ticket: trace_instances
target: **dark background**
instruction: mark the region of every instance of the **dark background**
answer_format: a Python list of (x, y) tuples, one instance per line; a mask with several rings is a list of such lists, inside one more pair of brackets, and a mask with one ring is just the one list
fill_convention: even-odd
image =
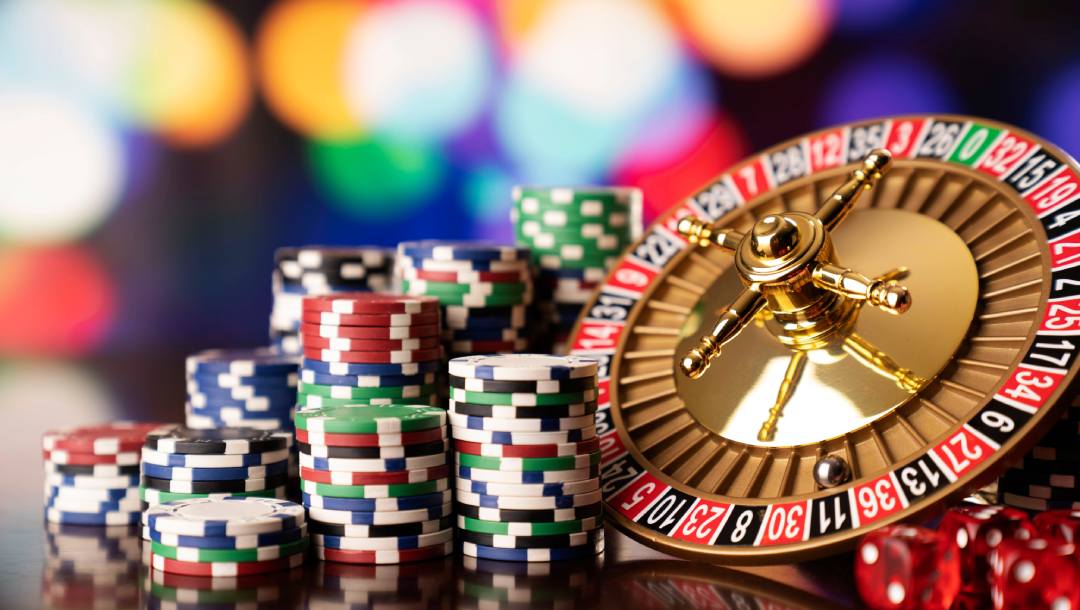
[(0, 519), (37, 501), (39, 433), (48, 428), (123, 418), (180, 419), (183, 406), (182, 356), (209, 347), (253, 346), (266, 343), (272, 252), (277, 245), (394, 243), (422, 237), (509, 239), (509, 188), (515, 184), (634, 184), (645, 190), (647, 220), (752, 151), (825, 125), (868, 117), (916, 112), (953, 112), (982, 116), (1022, 126), (1077, 154), (1080, 147), (1080, 6), (1076, 2), (956, 0), (717, 0), (405, 1), (311, 0), (204, 2), (194, 0), (8, 0), (0, 3), (0, 414), (13, 433), (0, 452), (5, 464)]

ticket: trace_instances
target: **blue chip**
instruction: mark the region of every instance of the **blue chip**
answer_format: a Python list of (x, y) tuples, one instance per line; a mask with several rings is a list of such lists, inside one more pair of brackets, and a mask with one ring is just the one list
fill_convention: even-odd
[(596, 555), (604, 550), (604, 544), (602, 539), (597, 543), (571, 547), (520, 549), (514, 549), (491, 547), (468, 542), (462, 543), (462, 550), (465, 555), (482, 559), (490, 559), (504, 561), (554, 561), (586, 557)]
[(147, 527), (144, 531), (152, 541), (161, 543), (169, 546), (214, 549), (244, 549), (265, 546), (274, 546), (288, 543), (301, 539), (306, 532), (306, 527), (238, 536), (215, 536), (207, 537), (162, 533), (154, 529)]
[(129, 525), (139, 523), (141, 516), (141, 511), (129, 511), (90, 513), (84, 513), (65, 511), (60, 511), (50, 508), (45, 508), (45, 519), (50, 522), (77, 525)]
[(229, 402), (240, 403), (267, 401), (274, 403), (287, 402), (291, 400), (295, 401), (297, 392), (296, 388), (283, 387), (277, 388), (261, 387), (248, 389), (195, 386), (189, 386), (188, 391), (189, 396), (202, 396), (208, 401), (223, 403)]
[(434, 373), (425, 373), (414, 375), (335, 375), (319, 373), (309, 369), (303, 369), (301, 373), (301, 379), (306, 383), (335, 386), (360, 387), (397, 387), (413, 385), (422, 385), (435, 383), (436, 379)]
[[(399, 520), (393, 511), (335, 511), (325, 514), (321, 514), (322, 509), (310, 508), (311, 519), (315, 521), (323, 521), (343, 525), (366, 525), (370, 526), (436, 520), (441, 519), (453, 513), (452, 507), (448, 503), (441, 505), (418, 509), (419, 515), (410, 514), (408, 520)], [(333, 520), (326, 519), (327, 515), (333, 515)]]
[(279, 475), (287, 473), (289, 464), (287, 460), (272, 463), (262, 466), (213, 468), (190, 468), (163, 466), (147, 463), (142, 464), (143, 472), (146, 476), (157, 478), (175, 480), (179, 479), (197, 481), (241, 480), (250, 478), (255, 479)]
[[(562, 475), (561, 471), (516, 471), (512, 472), (504, 471), (498, 471), (499, 482), (509, 482), (523, 484), (540, 484), (558, 482), (558, 480), (553, 481), (548, 478)], [(459, 465), (457, 470), (459, 478), (474, 480), (473, 476), (474, 472), (482, 479), (484, 472), (490, 472), (485, 469), (475, 469), (471, 467)], [(589, 468), (588, 473), (589, 478), (598, 477), (600, 473), (600, 466), (596, 465)]]
[(398, 253), (405, 256), (416, 259), (427, 259), (444, 261), (451, 260), (474, 261), (508, 261), (529, 260), (531, 252), (528, 248), (492, 244), (480, 242), (435, 240), (403, 241), (398, 246)]
[(283, 375), (296, 370), (297, 361), (294, 356), (284, 355), (265, 348), (242, 350), (208, 350), (191, 355), (186, 360), (186, 371), (189, 375), (212, 374), (229, 374), (239, 376), (274, 375)]
[[(487, 495), (497, 495), (498, 488), (508, 484), (491, 482), (469, 480), (464, 477), (459, 477), (459, 480), (468, 480), (469, 491), (476, 494)], [(539, 496), (564, 496), (568, 495), (565, 491), (566, 485), (573, 485), (573, 482), (545, 482), (536, 484), (540, 486), (540, 492)]]
[(233, 376), (225, 374), (198, 374), (188, 376), (189, 381), (203, 389), (229, 389), (234, 388), (248, 391), (277, 390), (286, 390), (291, 388), (295, 390), (297, 378), (294, 371), (288, 374), (281, 375), (247, 376)]
[(438, 371), (441, 365), (441, 361), (437, 360), (414, 363), (390, 364), (369, 364), (336, 362), (332, 363), (309, 359), (303, 359), (302, 368), (321, 374), (356, 376), (386, 375), (409, 376)]

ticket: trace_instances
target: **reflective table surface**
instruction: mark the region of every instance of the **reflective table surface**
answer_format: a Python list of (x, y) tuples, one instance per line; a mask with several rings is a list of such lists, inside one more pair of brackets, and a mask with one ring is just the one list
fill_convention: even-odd
[(457, 555), (438, 561), (383, 566), (358, 566), (325, 562), (309, 557), (304, 566), (291, 571), (237, 579), (176, 576), (148, 570), (142, 563), (138, 528), (61, 527), (44, 523), (42, 515), (42, 465), (40, 438), (44, 430), (125, 419), (181, 421), (184, 395), (182, 355), (117, 362), (19, 362), (0, 365), (0, 416), (8, 433), (0, 447), (0, 610), (46, 608), (209, 608), (405, 609), (410, 608), (636, 608), (788, 609), (859, 608), (852, 580), (851, 554), (811, 563), (735, 569), (680, 560), (647, 548), (608, 527), (606, 552), (593, 560), (535, 564), (475, 560)]

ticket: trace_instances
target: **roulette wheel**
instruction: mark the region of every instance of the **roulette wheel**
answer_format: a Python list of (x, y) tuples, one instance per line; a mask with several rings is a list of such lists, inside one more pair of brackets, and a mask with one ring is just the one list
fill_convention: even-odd
[(806, 559), (845, 550), (870, 528), (927, 515), (988, 483), (1053, 425), (1063, 411), (1077, 367), (1080, 326), (1080, 182), (1076, 161), (1038, 137), (1002, 123), (960, 116), (905, 116), (840, 126), (787, 141), (737, 165), (661, 216), (624, 255), (584, 309), (571, 338), (571, 353), (599, 358), (602, 364), (597, 421), (602, 451), (602, 489), (606, 512), (617, 527), (638, 540), (675, 555), (729, 563), (765, 563)]

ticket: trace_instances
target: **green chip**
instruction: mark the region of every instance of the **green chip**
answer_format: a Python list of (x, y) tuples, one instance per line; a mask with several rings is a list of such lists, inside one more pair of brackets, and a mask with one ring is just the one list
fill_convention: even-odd
[(470, 391), (459, 388), (450, 388), (451, 392), (450, 398), (457, 402), (492, 405), (515, 406), (554, 406), (586, 403), (596, 399), (596, 390), (589, 390), (578, 392), (546, 393), (506, 393)]
[(215, 549), (191, 547), (175, 547), (156, 542), (151, 542), (151, 549), (153, 553), (167, 558), (184, 561), (204, 563), (213, 562), (245, 562), (269, 560), (290, 556), (305, 551), (309, 540), (305, 537), (299, 540), (280, 545), (241, 549)]
[(616, 245), (609, 248), (603, 248), (593, 243), (578, 241), (558, 243), (551, 247), (539, 247), (529, 238), (522, 239), (528, 246), (532, 253), (534, 259), (546, 256), (556, 256), (564, 260), (597, 263), (601, 263), (608, 258), (619, 256), (629, 243)]
[(411, 406), (429, 406), (435, 403), (436, 394), (433, 389), (430, 393), (411, 398), (330, 398), (304, 393), (298, 393), (297, 403), (299, 407), (310, 409), (314, 408), (360, 406), (389, 406), (395, 404), (407, 403)]
[(298, 394), (341, 399), (370, 399), (374, 398), (407, 399), (436, 393), (437, 387), (435, 383), (419, 385), (398, 386), (363, 387), (347, 386), (332, 386), (306, 383), (300, 382), (298, 389)]
[(504, 458), (458, 453), (457, 458), (460, 465), (472, 468), (491, 470), (529, 472), (542, 471), (574, 470), (600, 464), (601, 455), (598, 450), (587, 455), (587, 465), (582, 463), (581, 456), (574, 455), (546, 458)]
[(211, 493), (190, 493), (172, 492), (148, 488), (140, 485), (139, 489), (140, 499), (150, 504), (160, 504), (173, 501), (213, 497), (235, 496), (254, 497), (279, 497), (284, 498), (283, 488), (275, 488), (253, 491), (209, 494)]
[(446, 282), (427, 280), (403, 280), (409, 285), (416, 287), (423, 287), (426, 293), (434, 295), (460, 295), (472, 293), (477, 294), (508, 295), (522, 295), (528, 286), (524, 283), (496, 283), (486, 282), (468, 283)]
[(301, 482), (302, 490), (307, 493), (312, 493), (323, 496), (345, 498), (389, 498), (405, 497), (444, 491), (448, 486), (446, 477), (429, 481), (410, 483), (379, 485), (340, 485), (319, 483), (305, 480)]
[(296, 427), (311, 432), (348, 433), (371, 434), (405, 432), (431, 429), (446, 425), (446, 410), (434, 407), (396, 404), (378, 405), (330, 406), (297, 410), (295, 417)]
[(513, 191), (513, 198), (516, 208), (528, 212), (549, 209), (572, 210), (585, 215), (595, 217), (604, 212), (633, 210), (641, 206), (641, 191), (635, 188), (619, 187), (516, 187)]
[(593, 530), (602, 526), (602, 518), (598, 516), (577, 520), (550, 522), (511, 522), (491, 521), (476, 519), (462, 515), (458, 515), (457, 520), (458, 527), (465, 530), (496, 535), (529, 536), (544, 536), (570, 534)]
[(441, 305), (455, 305), (475, 307), (507, 306), (518, 305), (526, 303), (530, 294), (521, 284), (512, 284), (516, 286), (522, 286), (521, 290), (514, 292), (499, 292), (483, 293), (469, 292), (469, 285), (446, 283), (438, 283), (451, 286), (464, 286), (466, 290), (435, 288), (431, 286), (434, 282), (402, 280), (402, 293), (407, 294), (432, 296), (438, 298)]

